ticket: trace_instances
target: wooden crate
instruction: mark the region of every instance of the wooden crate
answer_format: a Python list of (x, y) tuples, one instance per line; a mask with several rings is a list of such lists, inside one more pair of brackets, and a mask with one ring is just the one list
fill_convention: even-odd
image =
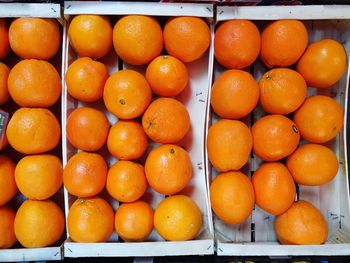
[[(266, 256), (309, 255), (348, 255), (350, 251), (350, 229), (349, 184), (346, 147), (347, 143), (347, 118), (349, 78), (349, 64), (347, 69), (340, 81), (329, 89), (323, 91), (308, 87), (308, 95), (319, 93), (329, 95), (337, 100), (343, 107), (345, 114), (345, 123), (342, 132), (328, 144), (336, 152), (339, 162), (339, 170), (335, 179), (328, 184), (318, 187), (299, 186), (298, 198), (309, 201), (320, 209), (328, 223), (329, 235), (325, 245), (279, 245), (274, 230), (274, 217), (263, 211), (256, 205), (251, 216), (243, 223), (239, 225), (229, 225), (225, 224), (215, 216), (214, 221), (215, 238), (217, 246), (217, 255), (222, 256), (232, 255), (237, 256), (245, 255)], [(350, 6), (267, 6), (241, 7), (217, 6), (217, 25), (222, 21), (233, 19), (246, 19), (254, 21), (260, 30), (269, 20), (288, 19), (298, 19), (304, 21), (309, 33), (309, 42), (313, 42), (322, 38), (334, 38), (343, 44), (347, 52), (349, 62), (350, 48)], [(252, 75), (258, 80), (268, 70), (258, 59), (251, 68)], [(262, 161), (254, 155), (248, 162), (249, 176), (256, 170)], [(256, 121), (265, 114), (259, 107), (245, 120), (249, 124)], [(208, 106), (207, 111), (207, 128), (218, 119)], [(225, 69), (215, 62), (214, 67), (214, 81)], [(210, 180), (218, 173), (210, 165), (208, 160), (206, 169)]]
[[(60, 241), (51, 247), (41, 248), (23, 248), (19, 245), (15, 245), (13, 248), (7, 249), (0, 249), (0, 262), (13, 261), (36, 261), (59, 260), (63, 259), (62, 246), (65, 237), (63, 236)], [(0, 17), (8, 18), (8, 19), (20, 17), (33, 17), (54, 18), (61, 21), (61, 8), (59, 4), (51, 4), (43, 3), (39, 4), (17, 3), (0, 3)], [(59, 73), (63, 72), (61, 69), (62, 65), (61, 54), (63, 53), (59, 50), (55, 57), (49, 61), (55, 66), (55, 67)], [(11, 52), (3, 61), (12, 68), (21, 59)], [(16, 160), (24, 156), (16, 152), (8, 146), (1, 154), (7, 155)], [(52, 199), (64, 210), (63, 186), (62, 188)], [(25, 199), (24, 196), (18, 193), (11, 202), (12, 206), (17, 208)], [(59, 121), (61, 117), (61, 106), (59, 102), (50, 108), (58, 119)], [(9, 108), (10, 113), (13, 113), (18, 107), (15, 103), (10, 101), (3, 106)], [(61, 144), (55, 148), (55, 152), (59, 157), (61, 154)], [(64, 83), (63, 77), (61, 74), (62, 82), (62, 87)]]
[[(207, 95), (211, 82), (211, 77), (213, 57), (213, 52), (211, 48), (202, 58), (195, 62), (187, 64), (190, 77), (189, 86), (176, 98), (185, 104), (190, 114), (191, 120), (191, 130), (186, 138), (179, 143), (183, 147), (188, 150), (193, 164), (194, 175), (184, 193), (190, 196), (198, 205), (203, 215), (203, 226), (198, 236), (195, 240), (180, 242), (172, 242), (164, 241), (154, 230), (148, 239), (144, 242), (122, 242), (114, 232), (109, 241), (102, 243), (77, 243), (70, 240), (68, 231), (64, 247), (64, 257), (71, 257), (144, 256), (189, 255), (195, 255), (214, 254), (214, 248), (212, 218), (211, 211), (208, 200), (206, 180), (204, 166), (205, 161), (204, 152), (204, 135), (206, 104)], [(109, 15), (113, 22), (121, 16), (129, 14), (141, 14), (154, 16), (164, 22), (168, 17), (177, 16), (196, 16), (204, 18), (211, 24), (213, 13), (213, 6), (209, 4), (172, 4), (132, 2), (64, 2), (64, 14), (66, 21), (64, 42), (65, 48), (63, 55), (64, 72), (77, 57), (77, 55), (69, 44), (67, 29), (72, 16), (80, 14), (90, 14)], [(89, 105), (105, 112), (111, 124), (119, 120), (106, 110), (102, 100), (92, 104), (78, 102), (67, 94), (67, 88), (64, 86), (63, 98), (65, 111), (63, 115), (62, 126), (65, 127), (67, 118), (70, 112), (76, 108)], [(144, 74), (146, 67), (134, 67), (120, 61), (113, 49), (109, 54), (100, 61), (106, 64), (110, 73), (123, 69), (134, 69)], [(65, 166), (67, 161), (77, 150), (69, 144), (63, 128), (63, 161)], [(147, 194), (150, 198), (153, 209), (164, 197), (149, 188)], [(76, 198), (65, 191), (65, 204), (67, 211)], [(110, 165), (116, 161), (105, 148), (101, 152)], [(115, 211), (119, 204), (105, 193), (104, 197), (108, 199)], [(155, 147), (152, 144), (149, 148)]]

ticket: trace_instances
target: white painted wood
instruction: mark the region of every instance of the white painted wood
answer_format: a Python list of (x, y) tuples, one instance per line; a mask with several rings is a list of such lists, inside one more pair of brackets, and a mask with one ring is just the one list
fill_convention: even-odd
[(113, 257), (111, 256), (128, 257), (131, 255), (139, 257), (154, 256), (168, 256), (191, 255), (208, 255), (213, 254), (213, 247), (214, 245), (213, 240), (191, 240), (193, 241), (180, 242), (182, 241), (161, 242), (115, 243), (82, 243), (66, 242), (64, 246), (64, 253), (65, 257)]
[[(205, 170), (204, 139), (205, 141), (206, 110), (208, 91), (210, 85), (213, 51), (211, 47), (199, 60), (186, 64), (189, 74), (189, 84), (181, 94), (175, 97), (186, 106), (191, 118), (191, 129), (188, 135), (177, 144), (188, 150), (193, 166), (193, 177), (188, 185), (181, 193), (190, 196), (196, 203), (202, 212), (203, 226), (195, 240), (180, 242), (165, 242), (154, 229), (146, 242), (121, 242), (115, 232), (107, 242), (103, 243), (84, 244), (72, 242), (67, 232), (68, 237), (64, 245), (65, 257), (115, 256), (150, 256), (173, 255), (197, 255), (214, 253), (214, 244), (212, 216), (208, 198), (207, 185)], [(189, 15), (198, 16), (197, 11), (205, 17), (209, 23), (213, 14), (206, 9), (209, 5), (200, 5), (195, 13), (193, 7), (198, 5), (188, 4), (135, 3), (117, 2), (65, 2), (65, 17), (69, 22), (72, 14), (85, 14), (91, 12), (95, 14), (114, 15), (133, 14), (138, 13), (148, 15), (160, 15), (164, 18), (177, 15)], [(72, 110), (78, 107), (91, 106), (101, 110), (106, 114), (111, 125), (117, 122), (117, 118), (107, 111), (102, 100), (95, 103), (79, 103), (67, 94), (65, 84), (66, 106), (63, 116), (66, 119)], [(105, 63), (110, 73), (118, 71), (118, 57), (113, 49), (101, 62)], [(142, 198), (149, 202), (154, 209), (160, 202), (165, 196), (157, 193), (149, 187), (146, 193)], [(68, 67), (78, 56), (69, 44), (68, 36), (64, 38), (67, 44), (65, 62)], [(144, 74), (147, 66), (132, 66), (122, 62), (121, 69), (132, 69)], [(66, 141), (64, 151), (67, 161), (71, 155), (77, 151)], [(117, 160), (110, 155), (107, 149), (100, 151), (110, 166)], [(104, 193), (103, 197), (110, 202), (114, 210), (118, 209), (119, 203)], [(67, 211), (76, 198), (67, 193), (66, 198)], [(150, 143), (147, 152), (160, 144)], [(200, 8), (205, 8), (205, 13)]]
[(118, 15), (131, 14), (145, 14), (155, 16), (186, 16), (209, 17), (213, 17), (213, 5), (209, 4), (189, 3), (166, 3), (144, 2), (108, 2), (90, 1), (86, 2), (80, 1), (65, 1), (64, 6), (64, 15), (89, 14)]
[(218, 256), (229, 256), (233, 255), (246, 256), (297, 256), (301, 255), (318, 256), (324, 255), (326, 256), (345, 255), (349, 255), (350, 248), (350, 244), (338, 244), (316, 245), (280, 245), (275, 242), (261, 242), (257, 243), (217, 243), (217, 252)]
[(61, 260), (62, 258), (61, 251), (61, 247), (48, 247), (46, 248), (30, 248), (8, 249), (0, 249), (0, 262), (9, 262), (30, 261), (38, 261), (57, 260)]
[[(345, 122), (343, 131), (333, 140), (325, 145), (334, 150), (338, 158), (340, 168), (336, 177), (333, 181), (325, 185), (318, 187), (299, 186), (299, 198), (312, 202), (323, 214), (328, 224), (329, 234), (326, 244), (318, 246), (290, 246), (280, 245), (277, 241), (274, 229), (274, 217), (256, 206), (248, 222), (255, 223), (255, 241), (253, 242), (249, 239), (240, 237), (241, 226), (228, 226), (222, 223), (218, 218), (214, 218), (215, 239), (217, 240), (217, 255), (228, 256), (250, 255), (263, 256), (308, 255), (348, 255), (350, 250), (350, 232), (349, 185), (347, 170), (347, 155), (345, 147), (346, 143), (346, 126), (347, 120), (345, 115)], [(222, 6), (217, 8), (217, 21), (222, 21), (230, 19), (245, 19), (254, 20), (258, 27), (262, 29), (267, 20), (282, 19), (303, 19), (309, 33), (309, 43), (325, 38), (332, 38), (342, 42), (347, 52), (349, 62), (350, 48), (350, 10), (348, 6), (303, 6), (235, 7)], [(318, 90), (312, 87), (308, 87), (308, 95), (322, 94), (330, 96), (337, 100), (347, 113), (347, 99), (349, 84), (350, 70), (349, 66), (339, 82), (327, 90)], [(253, 74), (258, 82), (262, 74), (268, 70), (258, 59), (253, 66)], [(253, 155), (248, 166), (251, 172), (255, 171), (263, 161)], [(258, 106), (252, 115), (254, 122), (265, 115), (264, 111)], [(207, 108), (208, 123), (215, 122), (217, 117)], [(215, 62), (214, 72), (217, 77), (224, 69)], [(210, 170), (210, 166), (208, 163), (208, 173), (210, 178), (214, 177), (216, 173), (215, 169)], [(308, 143), (301, 140), (301, 144)]]
[(42, 3), (0, 3), (0, 17), (33, 17), (56, 18), (60, 18), (61, 16), (61, 11), (60, 4)]
[[(38, 4), (30, 3), (0, 3), (0, 17), (6, 18), (23, 17), (30, 17), (53, 18), (59, 20), (61, 16), (61, 11), (60, 4), (54, 4), (42, 3)], [(36, 261), (57, 260), (62, 260), (62, 253), (61, 243), (58, 246), (41, 248), (18, 248), (0, 249), (0, 262)], [(51, 61), (57, 70), (62, 73), (64, 65), (62, 63), (60, 58), (53, 60), (55, 61)], [(20, 205), (26, 198), (19, 192), (15, 198)], [(62, 94), (61, 99), (61, 107), (64, 100)], [(64, 52), (64, 43), (62, 46), (62, 55)], [(14, 60), (18, 60), (18, 57), (14, 57)], [(64, 82), (62, 78), (62, 85)], [(57, 191), (60, 193), (61, 190)]]
[(217, 6), (217, 21), (222, 21), (230, 19), (238, 19), (261, 20), (293, 19), (314, 20), (342, 19), (350, 19), (350, 7), (347, 5), (313, 5), (311, 6), (303, 5), (301, 6)]

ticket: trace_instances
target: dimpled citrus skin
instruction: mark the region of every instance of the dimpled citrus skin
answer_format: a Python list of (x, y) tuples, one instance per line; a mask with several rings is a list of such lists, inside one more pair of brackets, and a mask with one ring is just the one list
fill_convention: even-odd
[(20, 108), (12, 116), (8, 124), (6, 132), (9, 143), (15, 150), (24, 154), (34, 154), (43, 153), (51, 150), (58, 145), (60, 138), (61, 130), (59, 122), (52, 112), (47, 109), (39, 108)]
[(194, 239), (196, 237), (202, 226), (202, 215), (200, 210), (197, 205), (190, 197), (183, 195), (173, 195), (162, 200), (158, 205), (155, 210), (154, 217), (154, 224), (155, 228), (160, 235), (166, 240), (175, 241), (182, 241)]
[(44, 247), (52, 245), (60, 239), (65, 228), (64, 214), (61, 208), (57, 204), (50, 200), (40, 201), (30, 200), (26, 200), (20, 207), (17, 212), (14, 225), (15, 233), (18, 240), (24, 247), (31, 248)]

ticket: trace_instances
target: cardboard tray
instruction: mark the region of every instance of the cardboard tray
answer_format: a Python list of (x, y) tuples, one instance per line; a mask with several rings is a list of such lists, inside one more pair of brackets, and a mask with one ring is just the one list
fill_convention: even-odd
[[(23, 248), (17, 243), (13, 248), (7, 249), (0, 249), (0, 262), (13, 261), (35, 261), (58, 260), (62, 260), (62, 246), (64, 239), (62, 236), (62, 240), (58, 241), (54, 246), (43, 248)], [(0, 3), (0, 17), (8, 18), (27, 17), (34, 17), (55, 18), (59, 20), (61, 17), (61, 9), (59, 4), (49, 4), (45, 3), (37, 4), (15, 3)], [(62, 64), (61, 55), (61, 50), (59, 50), (55, 57), (49, 61), (55, 66), (59, 73), (62, 72), (61, 68)], [(12, 52), (3, 60), (11, 69), (20, 59)], [(9, 145), (1, 154), (8, 155), (15, 160), (24, 156), (14, 151)], [(10, 206), (17, 207), (26, 199), (19, 192), (10, 203)], [(64, 209), (63, 204), (63, 185), (62, 188), (52, 199)], [(61, 115), (61, 102), (59, 101), (54, 106), (49, 108), (51, 109), (59, 120)], [(9, 110), (11, 114), (18, 107), (12, 100), (3, 105), (4, 109)], [(60, 158), (61, 152), (61, 145), (58, 145), (54, 151)]]
[[(339, 162), (339, 170), (335, 179), (328, 184), (318, 187), (299, 186), (298, 198), (309, 201), (320, 209), (328, 223), (329, 235), (325, 245), (280, 245), (276, 238), (274, 230), (274, 217), (263, 211), (256, 205), (251, 216), (243, 223), (239, 225), (226, 225), (214, 215), (214, 222), (215, 238), (217, 246), (217, 255), (222, 256), (241, 256), (245, 255), (266, 256), (309, 255), (348, 255), (350, 251), (350, 229), (349, 184), (346, 147), (347, 143), (347, 123), (349, 76), (349, 63), (348, 68), (339, 82), (327, 90), (319, 91), (313, 88), (308, 88), (308, 95), (319, 93), (328, 95), (336, 99), (343, 107), (345, 114), (345, 123), (342, 132), (327, 145), (336, 152)], [(270, 20), (285, 19), (296, 19), (303, 20), (309, 32), (309, 42), (313, 42), (322, 38), (332, 38), (342, 42), (347, 52), (349, 62), (350, 48), (350, 6), (269, 6), (239, 7), (217, 6), (217, 24), (223, 21), (233, 19), (244, 19), (253, 20), (260, 29)], [(251, 68), (252, 75), (258, 80), (267, 69), (258, 59)], [(248, 124), (257, 120), (266, 113), (257, 107), (246, 120)], [(261, 160), (254, 155), (248, 162), (249, 175), (259, 167)], [(213, 123), (218, 117), (211, 113), (209, 97), (207, 112), (207, 130), (213, 120)], [(206, 170), (210, 180), (218, 173), (210, 165), (208, 160)], [(214, 67), (215, 80), (225, 69), (215, 62)]]
[[(64, 257), (70, 257), (153, 256), (182, 255), (195, 255), (214, 254), (214, 245), (212, 221), (212, 216), (208, 198), (205, 171), (204, 138), (206, 102), (208, 91), (211, 84), (213, 53), (211, 48), (202, 58), (195, 62), (186, 64), (190, 77), (189, 86), (176, 98), (185, 104), (190, 114), (191, 120), (191, 129), (189, 133), (179, 144), (189, 151), (193, 167), (194, 174), (189, 184), (182, 193), (190, 196), (197, 204), (201, 210), (203, 217), (203, 227), (195, 240), (180, 242), (172, 242), (164, 241), (154, 230), (148, 239), (144, 242), (137, 242), (131, 243), (121, 241), (115, 232), (106, 243), (77, 243), (72, 241), (67, 233), (68, 238), (64, 244)], [(141, 14), (155, 16), (164, 22), (170, 16), (196, 16), (205, 18), (212, 26), (213, 6), (209, 4), (172, 4), (132, 2), (64, 2), (64, 15), (67, 22), (64, 34), (65, 49), (63, 53), (64, 67), (64, 72), (77, 57), (77, 55), (69, 44), (67, 29), (72, 16), (80, 14), (92, 14), (109, 15), (113, 24), (121, 15), (134, 14)], [(89, 106), (97, 108), (105, 112), (112, 125), (118, 120), (106, 110), (102, 100), (95, 103), (82, 103), (75, 100), (67, 94), (67, 87), (64, 85), (63, 98), (63, 110), (62, 127), (66, 127), (66, 119), (73, 109), (83, 106)], [(134, 67), (120, 61), (113, 49), (108, 55), (100, 60), (107, 65), (110, 74), (119, 70), (129, 68), (144, 73), (146, 67)], [(63, 160), (64, 166), (67, 161), (77, 150), (69, 144), (66, 138), (65, 129), (62, 129), (63, 137)], [(146, 195), (153, 208), (165, 197), (153, 191), (149, 186)], [(116, 160), (109, 155), (107, 148), (103, 147), (99, 152), (104, 156), (109, 165), (113, 164)], [(67, 211), (76, 198), (65, 191), (65, 206)], [(109, 201), (115, 210), (119, 204), (105, 193), (101, 194)], [(149, 148), (155, 147), (152, 143)]]

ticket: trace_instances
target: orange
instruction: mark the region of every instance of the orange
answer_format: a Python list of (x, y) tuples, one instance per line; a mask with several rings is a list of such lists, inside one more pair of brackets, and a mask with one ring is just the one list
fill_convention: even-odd
[(107, 118), (104, 113), (100, 111), (90, 107), (82, 107), (74, 110), (68, 117), (66, 127), (67, 137), (70, 143), (75, 147), (81, 150), (86, 151), (96, 151), (100, 149), (105, 143), (107, 138), (110, 126)]
[(239, 170), (241, 168), (248, 162), (252, 148), (252, 136), (250, 130), (242, 121), (222, 119), (211, 126), (208, 131), (207, 140), (207, 149), (209, 161), (219, 171)]
[[(7, 147), (8, 143), (7, 137), (6, 134), (6, 128), (3, 130), (5, 131), (3, 134), (2, 139), (0, 135), (0, 151), (1, 151)], [(1, 113), (1, 108), (0, 111)]]
[(10, 97), (10, 95), (8, 89), (8, 78), (10, 70), (8, 66), (3, 63), (0, 62), (0, 105), (6, 102)]
[(295, 123), (286, 117), (281, 115), (268, 115), (258, 120), (252, 127), (253, 147), (253, 151), (257, 156), (265, 161), (276, 161), (286, 157), (290, 155), (297, 147), (299, 143), (300, 138), (300, 134), (297, 127)]
[(7, 157), (3, 155), (0, 155), (0, 206), (4, 205), (5, 204), (13, 198), (17, 192), (17, 188), (15, 180), (15, 168), (16, 166), (14, 162)]
[(115, 216), (115, 229), (117, 233), (123, 240), (128, 241), (143, 241), (149, 236), (153, 229), (153, 221), (154, 215), (152, 207), (144, 201), (138, 201), (130, 203), (124, 203), (120, 205), (116, 211)]
[(26, 156), (19, 161), (16, 167), (15, 173), (15, 177), (16, 183), (21, 193), (28, 198), (34, 200), (44, 200), (49, 198), (55, 194), (60, 188), (62, 184), (62, 177), (63, 171), (62, 164), (60, 159), (53, 155), (45, 154), (40, 155), (36, 155)]
[(169, 97), (177, 95), (183, 91), (187, 85), (189, 78), (187, 69), (185, 65), (181, 61), (174, 57), (166, 55), (162, 55), (154, 59), (148, 66), (146, 72), (146, 78), (151, 87), (153, 92), (159, 96), (164, 96)]
[(67, 224), (69, 234), (71, 239), (76, 242), (92, 243), (99, 242), (104, 242), (108, 240), (112, 233), (114, 229), (114, 213), (112, 208), (108, 202), (103, 199), (99, 197), (93, 197), (84, 199), (80, 198), (76, 200), (70, 208), (68, 213)]
[(330, 182), (337, 174), (339, 166), (337, 158), (335, 154), (332, 150), (325, 146), (316, 144), (305, 144), (307, 145), (300, 146), (292, 155), (288, 157), (286, 165), (294, 178), (295, 182), (299, 184), (312, 186), (317, 185), (321, 185)]
[(119, 161), (111, 166), (109, 170), (107, 175), (106, 188), (109, 194), (115, 199), (121, 202), (133, 202), (139, 199), (143, 195), (147, 188), (147, 181), (145, 175), (144, 169), (142, 165), (129, 161)]
[(104, 57), (112, 48), (112, 43), (113, 33), (112, 26), (110, 20), (107, 16), (93, 15), (76, 15), (71, 21), (68, 28), (68, 35), (70, 44), (80, 57), (84, 57), (99, 58)]
[(84, 57), (76, 60), (69, 66), (66, 73), (66, 77), (67, 91), (72, 97), (81, 101), (89, 102), (93, 102), (99, 100), (103, 95), (104, 86), (107, 79), (109, 75), (106, 67), (103, 63), (90, 59), (92, 58)]
[(307, 86), (305, 81), (303, 77), (297, 72), (288, 68), (277, 68), (271, 70), (267, 72), (261, 77), (259, 81), (260, 93), (260, 104), (264, 110), (269, 113), (285, 115), (295, 111), (301, 106), (305, 99), (307, 94)]
[(121, 119), (133, 119), (139, 117), (146, 109), (150, 103), (152, 98), (152, 92), (150, 87), (143, 75), (133, 70), (122, 70), (112, 74), (108, 79), (105, 85), (103, 95), (104, 103), (106, 107), (110, 112), (116, 116)]
[(26, 248), (34, 248), (51, 246), (61, 238), (65, 228), (64, 214), (60, 207), (57, 204), (50, 200), (40, 201), (26, 200), (21, 205), (16, 214), (14, 225), (15, 234), (19, 242)]
[(162, 52), (163, 44), (163, 37), (161, 28), (159, 23), (155, 18), (141, 15), (128, 15), (130, 16), (125, 16), (118, 20), (113, 29), (113, 43), (115, 51), (120, 58), (127, 63), (133, 65), (143, 65), (148, 63)]
[(310, 203), (303, 200), (299, 200), (292, 205), (286, 212), (281, 215), (277, 216), (275, 222), (275, 231), (277, 235), (278, 240), (283, 244), (290, 245), (314, 245), (323, 244), (327, 240), (328, 232), (328, 228), (327, 223), (324, 217), (320, 211), (314, 206)]
[(342, 128), (344, 121), (344, 113), (342, 108), (340, 104), (335, 100), (327, 96), (319, 95), (315, 95), (317, 96), (308, 97), (305, 101), (303, 105), (295, 112), (294, 117), (294, 121), (298, 127), (302, 138), (310, 142), (315, 143), (324, 143), (336, 137)]
[(297, 20), (287, 20), (281, 20), (273, 21), (266, 26), (263, 30), (261, 34), (261, 48), (260, 57), (266, 66), (270, 68), (275, 67), (288, 67), (295, 63), (301, 57), (307, 46), (308, 42), (308, 33), (306, 28), (302, 22)]
[(47, 109), (37, 108), (20, 108), (14, 113), (9, 122), (7, 128), (6, 133), (9, 144), (16, 150), (24, 154), (37, 154), (49, 151), (55, 148), (59, 143), (61, 131), (60, 124), (52, 112)]
[(221, 173), (216, 176), (212, 182), (210, 186), (210, 195), (211, 207), (216, 215), (226, 224), (239, 224), (244, 222), (250, 215), (254, 207), (254, 190), (251, 182), (249, 178), (244, 174), (238, 171), (231, 171), (229, 172)]
[(200, 210), (196, 203), (189, 197), (184, 195), (173, 195), (162, 200), (158, 205), (155, 210), (154, 217), (154, 225), (156, 230), (165, 240), (176, 241), (184, 241), (194, 239), (197, 235), (202, 226), (202, 215)]
[(202, 19), (198, 17), (192, 17), (184, 16), (180, 17), (170, 18), (166, 23), (163, 31), (165, 48), (168, 54), (177, 58), (184, 62), (191, 62), (196, 60), (203, 56), (210, 44), (211, 40), (211, 36), (209, 27), (207, 23)]
[(147, 150), (148, 142), (147, 136), (139, 123), (135, 121), (119, 121), (112, 126), (108, 135), (107, 144), (108, 149), (111, 154), (120, 160), (132, 160), (139, 159), (145, 152)]
[(347, 57), (346, 52), (342, 44), (337, 41), (330, 39), (324, 39), (313, 43), (309, 45), (305, 52), (298, 62), (296, 66), (297, 71), (304, 77), (308, 85), (312, 87), (319, 88), (327, 88), (336, 83), (342, 76), (345, 71), (347, 63)]
[(252, 177), (252, 183), (254, 188), (256, 204), (261, 208), (267, 212), (273, 215), (278, 215), (284, 213), (293, 203), (295, 199), (296, 195), (296, 189), (294, 181), (292, 176), (288, 170), (286, 166), (281, 163), (275, 162), (271, 162), (262, 164), (254, 173)]
[(182, 148), (176, 145), (166, 144), (168, 145), (163, 145), (156, 148), (151, 151), (148, 156), (145, 163), (145, 171), (148, 182), (153, 189), (162, 194), (167, 195), (171, 195), (176, 193), (180, 191), (186, 187), (192, 176), (192, 164), (188, 152)]
[(94, 196), (98, 194), (102, 191), (105, 186), (108, 168), (106, 163), (102, 156), (98, 154), (94, 153), (83, 152), (79, 152), (72, 156), (68, 161), (64, 168), (63, 175), (63, 182), (65, 187), (70, 194), (75, 195), (79, 197), (89, 197)]
[(43, 18), (25, 17), (14, 19), (14, 21), (11, 24), (9, 30), (9, 40), (11, 48), (17, 55), (24, 59), (39, 59), (48, 60), (54, 56), (57, 52), (61, 44), (61, 34), (60, 30), (59, 25), (56, 19)]
[(145, 131), (149, 138), (155, 142), (164, 143), (175, 143), (181, 140), (186, 135), (190, 128), (190, 117), (188, 112), (185, 106), (180, 102), (172, 98), (158, 98), (152, 102), (145, 112), (142, 118), (142, 125)]
[(217, 29), (215, 33), (214, 49), (215, 55), (216, 60), (223, 66), (227, 68), (234, 69), (243, 69), (249, 67), (257, 58), (259, 54), (260, 48), (260, 33), (258, 29), (255, 24), (250, 21), (246, 20), (228, 20), (230, 21), (223, 22)]
[(4, 18), (0, 18), (0, 37), (1, 41), (0, 46), (0, 59), (1, 59), (5, 58), (8, 54), (10, 50), (10, 47), (8, 33), (8, 26), (6, 21)]
[(31, 60), (23, 60), (18, 63), (12, 68), (8, 77), (8, 90), (13, 100), (19, 105), (23, 107), (50, 107), (58, 100), (61, 94), (61, 80), (57, 71), (53, 65), (46, 61), (30, 59)]
[(12, 247), (16, 242), (17, 240), (14, 231), (14, 223), (16, 212), (8, 206), (1, 206), (0, 209), (0, 249), (4, 249)]
[(247, 72), (239, 70), (227, 70), (218, 77), (215, 81), (212, 87), (211, 96), (211, 105), (213, 109), (216, 114), (223, 118), (235, 119), (239, 119), (250, 113), (256, 106), (258, 102), (259, 98), (259, 88), (257, 83), (251, 74)]

